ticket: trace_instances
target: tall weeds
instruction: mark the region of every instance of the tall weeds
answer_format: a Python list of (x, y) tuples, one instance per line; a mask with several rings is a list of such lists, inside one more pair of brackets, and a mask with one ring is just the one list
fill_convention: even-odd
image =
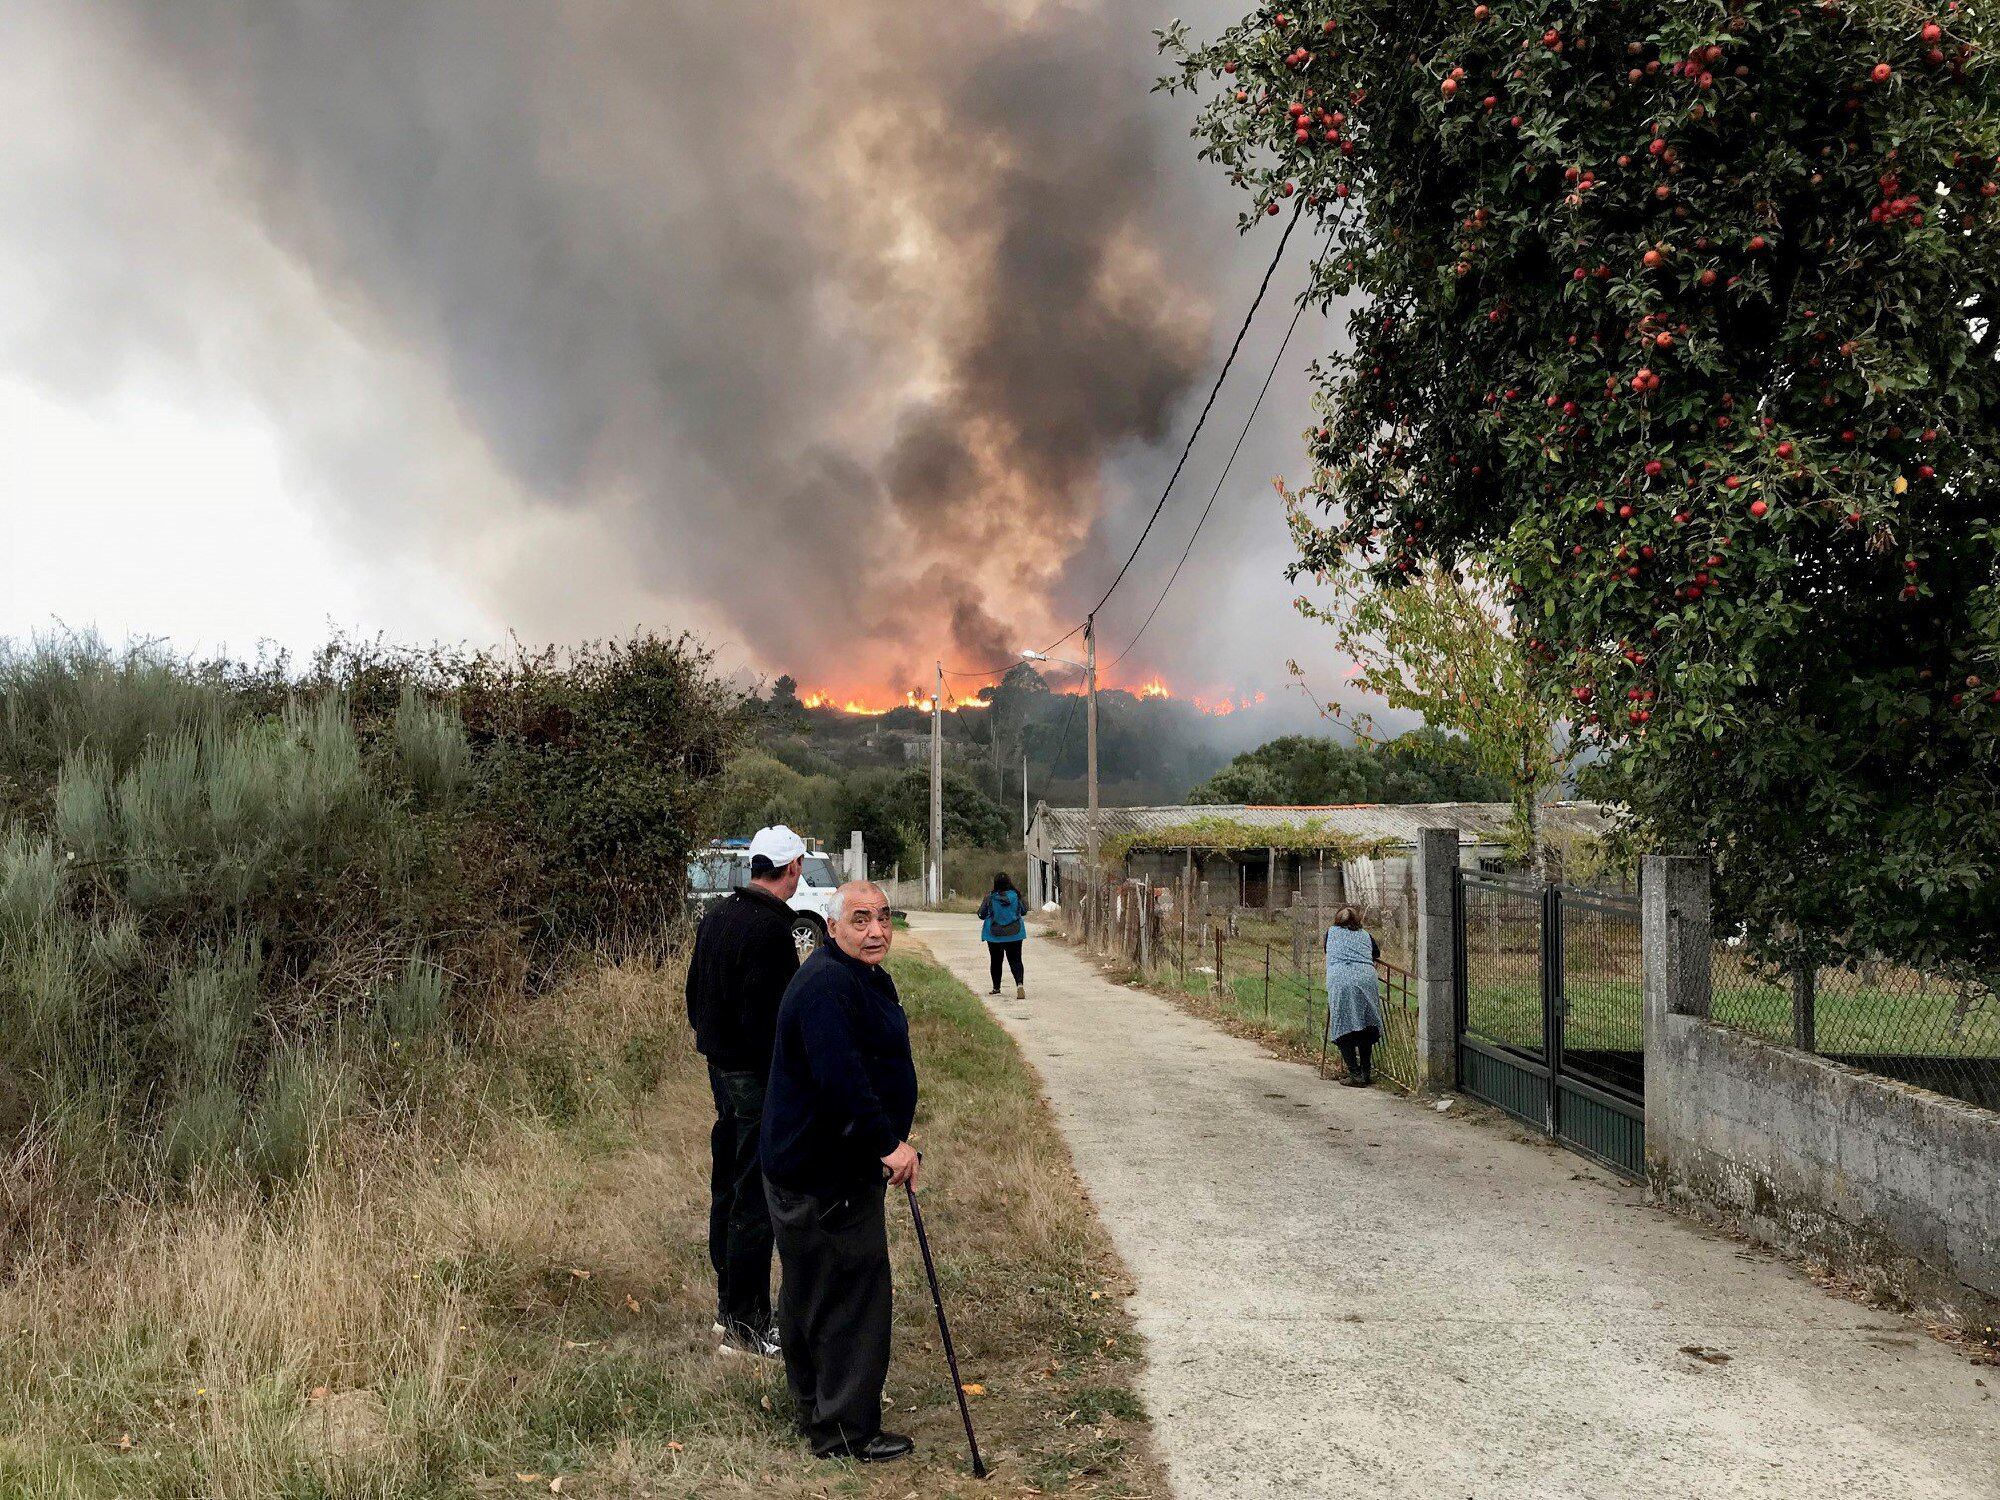
[[(418, 1056), (475, 1040), (468, 1024), (510, 1002), (533, 966), (559, 973), (567, 947), (642, 923), (657, 934), (677, 911), (696, 786), (718, 767), (727, 732), (701, 659), (680, 645), (639, 642), (572, 663), (332, 653), (303, 675), (180, 661), (149, 647), (113, 652), (90, 637), (65, 637), (20, 648), (0, 644), (0, 1142), (27, 1127), (73, 1178), (134, 1190), (229, 1176), (272, 1182), (305, 1170), (348, 1111), (427, 1108)], [(483, 728), (468, 732), (467, 703)]]

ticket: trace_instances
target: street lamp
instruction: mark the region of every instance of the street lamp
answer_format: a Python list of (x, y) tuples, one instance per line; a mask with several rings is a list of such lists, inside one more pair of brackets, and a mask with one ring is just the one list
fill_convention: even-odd
[(1053, 657), (1044, 652), (1024, 650), (1020, 653), (1025, 660), (1078, 667), (1086, 672), (1087, 771), (1086, 864), (1087, 889), (1094, 896), (1097, 887), (1099, 843), (1098, 817), (1099, 813), (1096, 646), (1093, 615), (1087, 618), (1084, 630), (1086, 661), (1079, 662)]

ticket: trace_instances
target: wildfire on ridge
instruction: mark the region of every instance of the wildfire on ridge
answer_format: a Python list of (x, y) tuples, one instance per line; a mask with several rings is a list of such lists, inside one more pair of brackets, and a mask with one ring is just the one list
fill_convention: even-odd
[[(1180, 700), (1204, 715), (1225, 716), (1266, 702), (1266, 693), (1204, 695), (1175, 693), (1157, 673), (1146, 680), (1127, 686), (1102, 682), (1103, 692), (1124, 692), (1143, 699)], [(856, 716), (880, 717), (902, 707), (929, 712), (930, 697), (915, 690), (907, 690), (900, 701), (872, 701), (859, 695), (836, 696), (827, 690), (817, 689), (800, 694), (800, 704), (809, 709), (825, 709)], [(949, 697), (944, 705), (947, 712), (988, 707), (986, 702), (974, 696)], [(1079, 694), (1083, 689), (1076, 683), (1050, 689), (1057, 694)]]

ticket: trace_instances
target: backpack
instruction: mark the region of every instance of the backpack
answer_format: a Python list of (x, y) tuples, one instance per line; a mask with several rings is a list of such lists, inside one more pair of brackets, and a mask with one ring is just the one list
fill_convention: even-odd
[[(988, 928), (992, 941), (1011, 941), (1024, 935), (1019, 893), (1008, 891), (995, 893), (989, 899)], [(1006, 913), (1003, 918), (1003, 901)]]

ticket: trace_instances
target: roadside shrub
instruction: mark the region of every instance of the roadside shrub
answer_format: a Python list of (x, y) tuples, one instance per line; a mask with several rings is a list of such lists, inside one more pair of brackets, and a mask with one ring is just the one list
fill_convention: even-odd
[(441, 969), (418, 954), (412, 954), (402, 973), (379, 991), (370, 1019), (384, 1032), (399, 1041), (408, 1042), (426, 1037), (437, 1031), (445, 1017), (450, 986), (449, 979)]
[(454, 712), (429, 702), (414, 683), (404, 683), (393, 726), (398, 756), (403, 773), (422, 801), (432, 805), (447, 803), (462, 789), (472, 773), (472, 758), (463, 723)]
[(529, 983), (558, 978), (576, 954), (661, 947), (677, 917), (700, 806), (731, 745), (733, 701), (689, 642), (652, 639), (512, 659), (340, 645), (297, 674), (280, 663), (192, 665), (143, 646), (117, 655), (86, 636), (0, 651), (0, 1075), (73, 1181), (195, 1180), (221, 1173), (274, 1183), (306, 1169), (328, 1145), (345, 1110), (424, 1108), (426, 1088), (452, 1087), (448, 1069), (408, 1065), (437, 1040), (479, 1045), (487, 1020)]

